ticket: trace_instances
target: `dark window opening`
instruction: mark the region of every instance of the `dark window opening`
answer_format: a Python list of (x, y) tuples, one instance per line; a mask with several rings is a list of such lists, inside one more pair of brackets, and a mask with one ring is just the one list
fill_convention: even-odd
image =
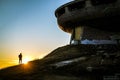
[(85, 7), (85, 1), (82, 1), (69, 5), (69, 10), (72, 11), (80, 9)]
[(91, 0), (92, 4), (94, 5), (107, 4), (116, 2), (118, 0)]

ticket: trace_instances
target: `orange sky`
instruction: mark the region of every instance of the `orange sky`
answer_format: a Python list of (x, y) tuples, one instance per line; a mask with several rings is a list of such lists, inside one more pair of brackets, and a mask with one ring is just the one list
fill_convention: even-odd
[(0, 3), (0, 68), (16, 65), (18, 64), (18, 57), (19, 53), (23, 52), (23, 59), (25, 59), (25, 57), (30, 57), (30, 60), (38, 59), (43, 57), (48, 54), (52, 51), (58, 47), (66, 45), (69, 43), (70, 35), (66, 33), (61, 30), (60, 29), (57, 24), (57, 20), (54, 14), (55, 10), (60, 6), (63, 4), (68, 2), (72, 0), (29, 0), (31, 1), (27, 0), (2, 0)]

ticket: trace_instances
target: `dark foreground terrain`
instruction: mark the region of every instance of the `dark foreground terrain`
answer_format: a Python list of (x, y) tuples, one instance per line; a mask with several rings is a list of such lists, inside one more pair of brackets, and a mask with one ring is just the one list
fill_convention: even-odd
[(0, 70), (0, 80), (120, 80), (120, 45), (69, 45), (61, 47), (60, 47), (53, 51), (42, 59), (32, 61), (27, 64), (24, 64), (18, 65)]

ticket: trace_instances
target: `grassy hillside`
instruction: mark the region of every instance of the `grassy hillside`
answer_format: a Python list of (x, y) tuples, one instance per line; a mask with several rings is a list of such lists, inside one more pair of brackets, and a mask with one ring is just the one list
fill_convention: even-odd
[[(96, 79), (97, 77), (101, 78), (101, 76), (110, 74), (111, 75), (115, 75), (112, 73), (120, 73), (120, 46), (118, 45), (66, 45), (68, 46), (63, 46), (56, 49), (43, 58), (44, 59), (36, 60), (32, 61), (27, 64), (24, 64), (18, 65), (4, 69), (0, 70), (0, 80), (82, 80), (80, 79), (89, 80), (98, 80)], [(67, 64), (65, 63), (61, 63), (65, 61), (74, 61), (72, 62)], [(58, 63), (62, 64), (63, 66), (58, 65)], [(108, 55), (105, 55), (106, 54)], [(97, 76), (94, 76), (95, 75)]]

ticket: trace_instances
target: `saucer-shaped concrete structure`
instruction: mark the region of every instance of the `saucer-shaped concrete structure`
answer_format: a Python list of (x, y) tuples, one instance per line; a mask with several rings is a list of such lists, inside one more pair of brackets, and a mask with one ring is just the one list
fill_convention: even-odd
[[(56, 9), (55, 14), (59, 27), (64, 31), (72, 34), (71, 39), (79, 40), (83, 39), (97, 39), (102, 40), (100, 39), (106, 40), (106, 38), (103, 38), (103, 37), (108, 37), (108, 36), (110, 37), (120, 32), (119, 28), (120, 24), (120, 0), (75, 0), (73, 1), (72, 1), (63, 5)], [(99, 36), (99, 38), (94, 37), (96, 36)], [(94, 32), (95, 30), (95, 33), (91, 33), (92, 31)], [(87, 35), (85, 34), (91, 34), (91, 35)], [(103, 36), (101, 39), (101, 35)], [(95, 36), (93, 35), (96, 34)], [(104, 36), (103, 35), (107, 35), (105, 36)], [(89, 26), (89, 30), (88, 28)], [(92, 35), (92, 37), (90, 36)], [(99, 33), (101, 34), (98, 34)], [(107, 38), (108, 39), (110, 38)]]

